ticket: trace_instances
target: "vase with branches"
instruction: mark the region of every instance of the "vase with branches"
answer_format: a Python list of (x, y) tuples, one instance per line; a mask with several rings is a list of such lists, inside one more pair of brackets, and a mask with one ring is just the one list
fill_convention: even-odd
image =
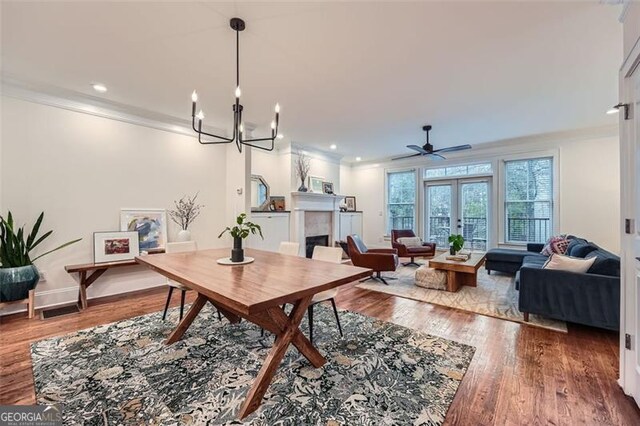
[(191, 235), (189, 227), (195, 220), (199, 216), (204, 205), (196, 203), (198, 192), (192, 197), (187, 195), (183, 196), (180, 200), (174, 201), (175, 208), (168, 211), (169, 216), (173, 222), (177, 224), (181, 229), (178, 234), (177, 239), (179, 241), (191, 241)]
[(294, 165), (296, 176), (301, 179), (301, 185), (298, 189), (299, 192), (307, 192), (307, 187), (305, 186), (305, 182), (309, 173), (310, 169), (310, 158), (302, 151), (298, 149), (296, 159)]
[(229, 233), (233, 237), (234, 243), (231, 256), (231, 262), (244, 262), (244, 252), (242, 246), (242, 240), (247, 238), (251, 234), (258, 235), (264, 240), (260, 225), (247, 221), (247, 217), (246, 213), (241, 213), (236, 219), (236, 225), (232, 227), (227, 227), (219, 234), (218, 238), (221, 238), (225, 233)]

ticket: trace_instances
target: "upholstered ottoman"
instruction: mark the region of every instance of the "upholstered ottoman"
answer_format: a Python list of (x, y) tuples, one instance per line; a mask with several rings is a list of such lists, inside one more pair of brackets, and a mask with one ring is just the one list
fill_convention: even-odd
[(446, 290), (447, 286), (447, 273), (444, 271), (434, 269), (424, 265), (418, 268), (415, 272), (415, 279), (414, 284), (421, 287), (425, 288), (442, 290)]

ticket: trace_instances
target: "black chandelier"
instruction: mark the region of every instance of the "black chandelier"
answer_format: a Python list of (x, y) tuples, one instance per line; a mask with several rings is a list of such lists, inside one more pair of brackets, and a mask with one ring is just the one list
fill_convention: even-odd
[[(202, 131), (202, 124), (204, 117), (202, 110), (196, 115), (196, 104), (198, 97), (197, 92), (194, 90), (192, 94), (192, 128), (198, 135), (198, 141), (202, 144), (222, 144), (235, 142), (239, 152), (242, 152), (242, 145), (246, 145), (268, 151), (274, 150), (274, 141), (278, 136), (279, 115), (280, 107), (277, 102), (275, 106), (275, 118), (271, 123), (271, 137), (251, 139), (244, 139), (244, 125), (242, 119), (242, 115), (243, 107), (240, 103), (240, 99), (241, 93), (239, 81), (239, 32), (245, 30), (245, 22), (239, 18), (232, 18), (230, 21), (230, 26), (236, 33), (236, 79), (235, 102), (233, 105), (234, 119), (233, 136), (230, 138), (209, 133)], [(254, 144), (257, 142), (264, 142), (271, 141), (270, 147), (267, 147)], [(218, 139), (216, 140), (202, 140), (203, 136)], [(198, 120), (198, 125), (196, 129), (196, 117)]]

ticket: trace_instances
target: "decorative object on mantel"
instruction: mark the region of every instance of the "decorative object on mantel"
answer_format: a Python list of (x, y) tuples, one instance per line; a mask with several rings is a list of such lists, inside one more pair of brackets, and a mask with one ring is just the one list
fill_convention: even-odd
[[(239, 79), (239, 33), (245, 29), (245, 23), (242, 19), (235, 17), (230, 20), (230, 26), (236, 33), (236, 78), (235, 101), (232, 107), (234, 119), (233, 130), (233, 134), (231, 138), (213, 134), (202, 131), (202, 123), (204, 116), (202, 109), (196, 116), (196, 104), (198, 97), (197, 92), (194, 90), (192, 94), (192, 128), (198, 135), (198, 141), (202, 144), (218, 144), (235, 143), (239, 152), (242, 152), (242, 146), (245, 145), (268, 151), (274, 150), (274, 141), (277, 137), (281, 137), (278, 132), (280, 107), (277, 102), (275, 106), (275, 118), (271, 123), (271, 136), (262, 138), (248, 139), (244, 139), (244, 126), (242, 117), (243, 105), (240, 104), (240, 99), (241, 93)], [(256, 144), (256, 142), (265, 142), (270, 141), (270, 147), (261, 146)], [(209, 141), (202, 140), (202, 135), (217, 139)], [(195, 127), (195, 120), (197, 116), (198, 120), (198, 128)]]
[(141, 251), (147, 251), (150, 249), (164, 249), (167, 239), (167, 229), (166, 210), (162, 209), (121, 209), (120, 222), (120, 231), (137, 231), (139, 235), (139, 247)]
[(356, 210), (356, 197), (354, 196), (345, 196), (344, 203), (345, 201), (346, 211), (355, 212)]
[(32, 259), (30, 257), (30, 253), (54, 232), (50, 230), (38, 238), (38, 233), (44, 217), (44, 211), (40, 214), (25, 240), (24, 226), (15, 230), (13, 215), (9, 210), (6, 219), (0, 215), (0, 307), (13, 302), (19, 302), (28, 298), (29, 318), (34, 318), (34, 306), (35, 288), (40, 278), (39, 272), (33, 263), (40, 258), (82, 240), (76, 239), (63, 244)]
[(333, 183), (329, 182), (322, 182), (322, 192), (326, 194), (334, 194), (333, 185)]
[(305, 184), (308, 174), (310, 170), (310, 159), (303, 151), (299, 150), (297, 152), (297, 156), (294, 163), (295, 172), (297, 177), (301, 179), (301, 185), (298, 189), (299, 192), (307, 192), (308, 190)]
[(462, 235), (458, 234), (454, 235), (450, 235), (448, 239), (448, 240), (450, 244), (450, 254), (453, 255), (457, 254), (463, 247), (464, 245), (464, 239)]
[(139, 249), (139, 234), (135, 231), (123, 231), (119, 232), (94, 232), (93, 238), (94, 240), (94, 263), (99, 263), (120, 261), (131, 260), (140, 254)]
[(272, 195), (271, 200), (272, 211), (282, 211), (286, 210), (285, 200), (285, 196), (273, 196)]
[[(244, 252), (242, 246), (242, 240), (246, 238), (251, 234), (259, 234), (262, 239), (264, 239), (260, 225), (255, 224), (246, 220), (247, 216), (246, 213), (242, 213), (237, 217), (235, 226), (231, 227), (227, 227), (219, 234), (218, 238), (220, 238), (227, 232), (233, 237), (234, 243), (230, 259), (231, 263), (222, 263), (225, 264), (240, 264), (245, 263)], [(221, 260), (226, 259), (219, 259), (219, 264)]]
[(205, 205), (197, 204), (196, 203), (198, 192), (192, 197), (187, 195), (183, 196), (179, 201), (174, 201), (175, 209), (170, 209), (168, 212), (169, 216), (173, 222), (180, 226), (181, 229), (177, 236), (177, 241), (181, 242), (190, 241), (191, 239), (191, 233), (188, 228), (195, 220), (199, 216), (200, 211)]
[(308, 180), (309, 190), (314, 193), (322, 193), (323, 191), (322, 183), (325, 181), (325, 177), (313, 176), (309, 176)]

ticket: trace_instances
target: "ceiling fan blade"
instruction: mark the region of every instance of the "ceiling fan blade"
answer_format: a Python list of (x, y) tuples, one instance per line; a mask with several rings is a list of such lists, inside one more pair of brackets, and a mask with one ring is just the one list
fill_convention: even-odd
[(472, 148), (471, 145), (465, 144), (466, 145), (461, 145), (457, 146), (444, 148), (432, 151), (435, 153), (438, 152), (443, 152), (441, 153), (460, 151), (470, 149)]
[(434, 153), (427, 154), (427, 157), (433, 160), (441, 161), (442, 160), (446, 160), (446, 158), (441, 155), (434, 152)]
[(430, 153), (427, 151), (422, 147), (415, 145), (407, 145), (407, 148), (414, 150), (418, 152), (423, 155), (428, 154)]
[(391, 159), (392, 161), (394, 160), (398, 160), (408, 158), (419, 156), (422, 156), (423, 154), (418, 153), (416, 154), (412, 154), (404, 156), (396, 157)]

